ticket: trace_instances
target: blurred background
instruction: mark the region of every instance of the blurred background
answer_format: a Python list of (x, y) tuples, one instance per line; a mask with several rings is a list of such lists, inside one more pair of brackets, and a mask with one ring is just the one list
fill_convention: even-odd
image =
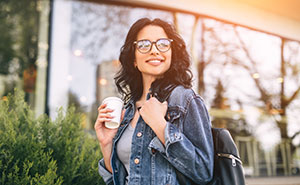
[(231, 133), (237, 145), (243, 162), (248, 184), (254, 184), (260, 181), (267, 183), (276, 177), (283, 177), (283, 184), (288, 184), (300, 175), (300, 43), (300, 1), (292, 0), (127, 0), (0, 0), (0, 98), (4, 99), (16, 87), (25, 91), (27, 101), (37, 116), (45, 113), (54, 119), (59, 107), (76, 106), (78, 112), (83, 113), (84, 117), (83, 125), (87, 131), (93, 133), (93, 127), (97, 114), (97, 108), (106, 96), (118, 96), (113, 79), (119, 67), (118, 56), (129, 28), (138, 19), (143, 17), (160, 18), (175, 24), (177, 29), (187, 44), (192, 61), (192, 70), (194, 74), (194, 90), (204, 98), (210, 112), (213, 126), (227, 128)]

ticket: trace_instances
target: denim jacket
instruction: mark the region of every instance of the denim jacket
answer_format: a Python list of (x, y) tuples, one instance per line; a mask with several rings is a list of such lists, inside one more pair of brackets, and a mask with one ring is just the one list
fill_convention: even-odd
[[(177, 179), (175, 169), (179, 171), (187, 177), (198, 184), (206, 184), (211, 180), (213, 175), (214, 153), (210, 119), (202, 98), (191, 89), (187, 89), (181, 86), (177, 86), (172, 92), (168, 100), (168, 107), (166, 116), (167, 124), (165, 131), (165, 144), (162, 144), (151, 128), (140, 117), (135, 128), (132, 140), (130, 163), (130, 175), (128, 185), (178, 185), (179, 183)], [(126, 107), (125, 115), (120, 127), (113, 141), (113, 148), (111, 162), (113, 174), (106, 170), (103, 159), (100, 160), (98, 165), (99, 173), (107, 185), (124, 185), (127, 174), (124, 166), (118, 158), (116, 150), (116, 144), (123, 132), (134, 116), (135, 105), (133, 101), (129, 101)]]

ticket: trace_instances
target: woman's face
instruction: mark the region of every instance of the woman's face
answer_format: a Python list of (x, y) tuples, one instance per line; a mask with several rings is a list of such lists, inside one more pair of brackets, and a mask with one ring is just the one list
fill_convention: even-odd
[[(161, 52), (161, 51), (157, 49), (156, 45), (153, 43), (151, 50), (148, 52), (141, 53), (138, 49), (135, 49), (135, 59), (134, 64), (142, 74), (143, 78), (144, 79), (149, 77), (155, 79), (161, 76), (170, 68), (171, 62), (171, 58), (172, 52), (171, 48), (165, 52)], [(164, 38), (164, 39), (168, 39), (167, 35), (164, 30), (164, 29), (158, 26), (154, 25), (149, 25), (141, 29), (137, 36), (137, 41), (144, 40), (148, 40), (152, 42), (156, 42), (158, 40)], [(160, 46), (164, 47), (164, 44)], [(137, 45), (136, 48), (138, 47)]]

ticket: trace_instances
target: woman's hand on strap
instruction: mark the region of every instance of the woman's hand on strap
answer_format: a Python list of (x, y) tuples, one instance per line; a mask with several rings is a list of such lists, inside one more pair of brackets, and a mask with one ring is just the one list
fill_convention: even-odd
[(158, 101), (155, 97), (151, 97), (150, 99), (145, 102), (139, 111), (139, 112), (143, 119), (152, 129), (156, 134), (160, 140), (164, 143), (164, 130), (166, 126), (166, 121), (164, 117), (165, 117), (167, 111), (168, 105), (166, 101), (162, 103)]

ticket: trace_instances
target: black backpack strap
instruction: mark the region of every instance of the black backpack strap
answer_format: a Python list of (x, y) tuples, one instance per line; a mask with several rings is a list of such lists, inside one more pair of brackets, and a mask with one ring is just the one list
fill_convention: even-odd
[(154, 97), (155, 97), (161, 102), (167, 101), (167, 100), (174, 88), (178, 86), (179, 84), (174, 83), (171, 78), (163, 77), (165, 78), (156, 79), (151, 85), (150, 90), (150, 94)]

